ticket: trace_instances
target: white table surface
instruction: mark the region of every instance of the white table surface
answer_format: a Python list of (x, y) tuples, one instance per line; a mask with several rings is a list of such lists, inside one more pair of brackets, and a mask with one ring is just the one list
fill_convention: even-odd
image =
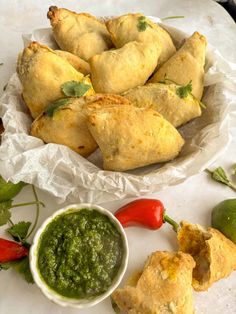
[[(47, 9), (51, 4), (79, 11), (85, 11), (98, 15), (116, 15), (127, 12), (142, 12), (146, 15), (151, 15), (162, 17), (177, 15), (185, 15), (184, 19), (166, 21), (166, 23), (183, 30), (190, 34), (196, 30), (203, 33), (211, 44), (217, 47), (225, 58), (236, 63), (236, 27), (232, 18), (215, 1), (203, 0), (193, 1), (175, 0), (167, 1), (163, 0), (129, 1), (125, 0), (101, 1), (96, 0), (84, 1), (55, 1), (51, 2), (47, 0), (36, 1), (22, 0), (0, 0), (0, 62), (5, 63), (0, 68), (0, 91), (15, 70), (17, 53), (23, 48), (21, 37), (22, 33), (30, 33), (33, 29), (50, 26), (46, 16)], [(206, 173), (201, 173), (190, 178), (183, 183), (148, 196), (162, 200), (168, 210), (169, 214), (178, 221), (183, 219), (207, 226), (210, 222), (211, 209), (219, 202), (228, 198), (236, 198), (236, 194), (227, 187), (212, 181)], [(81, 310), (60, 307), (46, 299), (35, 285), (30, 285), (25, 282), (13, 271), (0, 272), (0, 314), (7, 314), (50, 314), (74, 313), (93, 314), (97, 313), (102, 314), (113, 313), (109, 299), (92, 308)], [(132, 228), (127, 230), (127, 234), (130, 248), (130, 259), (127, 274), (143, 265), (144, 261), (151, 252), (157, 250), (177, 250), (175, 235), (167, 225), (162, 229), (156, 232)], [(228, 278), (220, 281), (213, 285), (207, 292), (194, 294), (196, 313), (203, 314), (236, 313), (236, 271)], [(230, 129), (232, 140), (227, 150), (212, 167), (220, 165), (230, 172), (230, 167), (236, 163), (236, 116), (231, 115), (230, 119), (231, 125)], [(54, 198), (43, 191), (38, 191), (40, 199), (48, 205), (41, 212), (39, 225), (54, 211), (63, 206), (56, 204)], [(35, 212), (34, 207), (13, 209), (13, 221), (25, 220), (33, 220)], [(33, 198), (29, 185), (16, 197), (15, 201), (27, 201)], [(113, 211), (128, 200), (123, 200), (102, 205)], [(0, 230), (0, 236), (6, 236), (3, 226)]]

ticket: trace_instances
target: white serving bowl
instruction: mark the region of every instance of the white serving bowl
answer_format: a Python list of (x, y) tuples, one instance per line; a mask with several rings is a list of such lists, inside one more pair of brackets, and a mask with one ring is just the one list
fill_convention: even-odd
[[(128, 262), (129, 252), (127, 238), (123, 228), (120, 223), (113, 214), (106, 209), (102, 207), (93, 204), (85, 203), (77, 204), (70, 205), (55, 212), (53, 215), (46, 219), (36, 233), (31, 247), (29, 256), (30, 262), (30, 268), (35, 282), (41, 290), (46, 297), (52, 301), (62, 306), (68, 306), (80, 309), (93, 306), (100, 302), (110, 295), (117, 287), (121, 281), (126, 270)], [(41, 234), (45, 231), (46, 228), (54, 219), (56, 217), (67, 212), (76, 212), (82, 209), (94, 209), (103, 214), (107, 216), (117, 229), (122, 237), (124, 250), (122, 261), (120, 268), (116, 276), (113, 280), (112, 284), (106, 292), (102, 294), (91, 299), (76, 299), (63, 296), (58, 293), (48, 286), (41, 276), (37, 265), (38, 257), (38, 252)]]

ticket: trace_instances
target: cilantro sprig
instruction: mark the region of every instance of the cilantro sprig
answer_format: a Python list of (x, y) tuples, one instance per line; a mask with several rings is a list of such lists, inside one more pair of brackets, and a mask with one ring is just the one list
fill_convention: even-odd
[(137, 27), (138, 31), (141, 32), (145, 31), (148, 27), (151, 27), (152, 28), (151, 24), (147, 23), (149, 22), (147, 21), (145, 16), (140, 16), (139, 18), (138, 16), (138, 20)]
[(186, 98), (190, 93), (191, 95), (192, 89), (192, 82), (190, 79), (189, 83), (183, 86), (178, 87), (176, 91), (177, 95), (181, 98)]
[(61, 89), (65, 96), (72, 97), (82, 97), (91, 87), (91, 85), (87, 84), (83, 83), (85, 82), (72, 81), (74, 80), (66, 82), (65, 83), (61, 85)]
[(211, 171), (212, 170), (206, 169), (206, 170), (211, 176), (212, 179), (222, 184), (226, 185), (232, 189), (232, 190), (236, 192), (236, 187), (230, 180), (227, 175), (225, 171), (222, 167), (217, 167), (217, 168)]
[[(186, 98), (190, 93), (194, 99), (196, 99), (194, 95), (192, 93), (192, 80), (190, 80), (186, 85), (180, 86), (176, 89), (176, 94), (182, 99)], [(166, 73), (165, 72), (164, 78), (161, 82), (160, 80), (159, 83), (164, 84), (168, 84), (168, 82), (170, 82), (176, 85), (181, 85), (179, 84), (173, 80), (168, 78), (167, 77)], [(201, 108), (206, 109), (206, 106), (202, 101), (198, 100), (200, 107), (203, 107)]]
[[(13, 204), (13, 200), (11, 199), (0, 202), (0, 227), (8, 223), (11, 226), (5, 230), (9, 233), (16, 242), (21, 242), (19, 243), (29, 249), (30, 245), (27, 240), (34, 231), (37, 225), (40, 211), (40, 206), (45, 206), (38, 198), (35, 188), (32, 185), (32, 190), (34, 195), (35, 201), (27, 202), (25, 203)], [(34, 283), (30, 270), (29, 265), (29, 260), (28, 256), (22, 258), (7, 262), (0, 262), (0, 270), (5, 270), (12, 268), (16, 270), (19, 274), (21, 274), (28, 283)], [(32, 205), (35, 204), (36, 206), (36, 215), (35, 220), (31, 228), (31, 222), (27, 221), (21, 221), (15, 224), (11, 219), (11, 209), (18, 207)], [(8, 182), (4, 182), (3, 178), (1, 181), (1, 189), (6, 189)], [(19, 188), (16, 194), (15, 191), (14, 196), (20, 192)]]
[(64, 106), (68, 104), (70, 100), (70, 98), (62, 98), (64, 99), (60, 99), (50, 104), (45, 110), (45, 112), (49, 117), (53, 117), (54, 112), (58, 110), (59, 108)]
[(53, 117), (54, 113), (62, 107), (68, 105), (72, 97), (73, 98), (78, 98), (83, 96), (91, 87), (91, 85), (86, 83), (72, 80), (73, 81), (67, 81), (61, 85), (61, 89), (62, 93), (67, 97), (55, 101), (48, 106), (45, 110), (45, 112), (49, 117)]
[(0, 263), (0, 271), (3, 270), (7, 270), (11, 268), (12, 268), (17, 272), (29, 283), (33, 284), (34, 282), (30, 269), (29, 264), (29, 258), (27, 255), (26, 257), (20, 260), (3, 263)]

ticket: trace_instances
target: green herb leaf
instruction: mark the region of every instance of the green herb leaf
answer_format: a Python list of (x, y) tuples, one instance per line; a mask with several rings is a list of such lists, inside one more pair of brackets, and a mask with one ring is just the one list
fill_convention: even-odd
[(215, 169), (212, 173), (212, 178), (216, 181), (220, 182), (226, 185), (228, 185), (230, 181), (229, 180), (223, 168), (221, 167), (219, 167)]
[(0, 67), (1, 66), (5, 63), (0, 63)]
[(144, 16), (140, 16), (139, 18), (138, 16), (138, 21), (142, 22), (146, 20), (146, 17)]
[(29, 228), (31, 224), (31, 222), (28, 222), (22, 221), (15, 224), (11, 227), (7, 229), (8, 233), (16, 240), (17, 238), (23, 240), (26, 238)]
[(91, 85), (83, 83), (84, 82), (73, 81), (69, 81), (61, 85), (62, 92), (67, 96), (70, 97), (82, 97), (91, 87)]
[(192, 91), (192, 81), (190, 81), (187, 85), (179, 87), (180, 88), (177, 88), (176, 92), (179, 97), (182, 98), (186, 98)]
[(226, 174), (226, 173), (222, 167), (218, 167), (213, 171), (207, 170), (211, 175), (212, 179), (216, 181), (226, 185), (230, 187), (232, 190), (236, 191), (236, 187), (232, 184)]
[(8, 210), (11, 209), (12, 205), (12, 200), (7, 200), (9, 201), (1, 202), (0, 205), (0, 226), (5, 225), (7, 223), (11, 216), (11, 212)]
[(28, 256), (22, 259), (14, 261), (4, 263), (0, 263), (0, 271), (3, 270), (7, 270), (11, 268), (12, 268), (20, 274), (22, 275), (25, 280), (29, 283), (34, 283), (34, 282), (30, 269), (29, 264), (29, 260)]
[(5, 201), (10, 200), (17, 195), (26, 184), (24, 182), (20, 182), (15, 184), (10, 181), (6, 182), (0, 175), (0, 202), (1, 202)]
[(3, 263), (0, 263), (0, 271), (3, 270), (8, 270), (11, 266), (12, 268), (12, 262), (7, 262)]
[(29, 263), (29, 258), (28, 256), (18, 261), (17, 262), (13, 267), (19, 274), (21, 274), (28, 283), (32, 283), (33, 285), (34, 281), (30, 270)]
[(148, 28), (146, 27), (151, 27), (152, 29), (152, 26), (146, 21), (146, 17), (144, 16), (140, 16), (138, 19), (137, 28), (139, 32), (142, 32), (146, 30)]
[(54, 112), (58, 110), (61, 107), (67, 105), (70, 100), (71, 99), (65, 98), (61, 99), (60, 99), (52, 103), (45, 109), (45, 113), (50, 117), (53, 117)]

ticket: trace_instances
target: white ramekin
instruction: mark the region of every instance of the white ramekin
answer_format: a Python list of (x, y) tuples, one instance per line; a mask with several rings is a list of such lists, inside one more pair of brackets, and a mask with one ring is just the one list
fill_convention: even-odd
[[(45, 220), (34, 236), (33, 243), (30, 249), (29, 260), (30, 258), (30, 268), (35, 282), (41, 290), (46, 297), (52, 301), (62, 306), (68, 306), (80, 309), (93, 306), (100, 302), (110, 295), (117, 287), (121, 281), (126, 270), (128, 262), (129, 251), (127, 238), (123, 228), (120, 223), (113, 214), (106, 209), (97, 205), (86, 203), (79, 204), (70, 205), (57, 211), (51, 216)], [(66, 213), (68, 211), (72, 212), (76, 212), (85, 208), (90, 209), (94, 209), (103, 214), (109, 217), (109, 219), (113, 222), (117, 229), (120, 233), (123, 241), (124, 248), (124, 252), (122, 262), (119, 271), (114, 279), (112, 284), (106, 292), (92, 299), (76, 299), (65, 297), (59, 294), (47, 285), (42, 278), (38, 269), (37, 263), (38, 253), (38, 248), (40, 237), (47, 225), (51, 223), (53, 219), (59, 215)]]

